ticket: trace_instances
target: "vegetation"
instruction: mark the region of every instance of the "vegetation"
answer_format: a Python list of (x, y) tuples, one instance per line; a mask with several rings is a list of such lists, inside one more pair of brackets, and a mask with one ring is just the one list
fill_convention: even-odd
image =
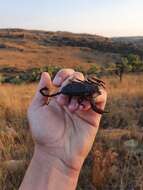
[(30, 83), (39, 81), (40, 77), (42, 72), (48, 72), (53, 78), (56, 72), (57, 73), (61, 68), (62, 67), (52, 66), (46, 66), (42, 68), (35, 68), (29, 69), (23, 72), (18, 72), (20, 73), (12, 76), (8, 76), (10, 75), (4, 77), (4, 76), (0, 78), (1, 83), (8, 83), (15, 84)]
[(114, 68), (115, 66), (115, 73), (119, 76), (120, 80), (121, 81), (122, 81), (123, 75), (124, 73), (131, 72), (139, 72), (143, 71), (143, 63), (138, 55), (132, 54), (128, 54), (127, 56), (123, 57), (121, 57), (120, 61), (116, 62)]
[[(92, 64), (86, 69), (82, 66), (78, 65), (75, 67), (73, 68), (77, 71), (84, 73), (85, 75), (88, 74), (88, 75), (92, 74), (96, 74), (96, 76), (100, 77), (100, 76), (112, 75), (116, 74), (120, 79), (120, 81), (122, 81), (123, 75), (130, 72), (130, 73), (143, 72), (143, 63), (138, 55), (130, 54), (128, 56), (124, 57), (122, 57), (119, 61), (112, 64), (108, 65), (105, 67), (100, 66), (96, 64)], [(5, 75), (7, 76), (1, 75), (0, 78), (0, 82), (2, 83), (6, 83), (19, 84), (26, 83), (37, 82), (40, 78), (41, 73), (45, 71), (49, 72), (53, 79), (54, 75), (62, 68), (60, 66), (56, 66), (48, 65), (50, 66), (38, 67), (40, 68), (35, 67), (35, 68), (28, 69), (25, 71), (17, 71), (15, 75), (14, 73), (13, 76)], [(7, 67), (9, 68), (3, 68), (3, 71), (8, 72), (8, 73), (12, 71), (13, 73), (14, 68)]]
[[(143, 79), (142, 74), (138, 75), (125, 75), (121, 84), (117, 78), (112, 76), (104, 77), (102, 78), (107, 82), (108, 94), (108, 101), (106, 109), (109, 110), (109, 114), (104, 114), (99, 132), (96, 139), (91, 153), (88, 157), (81, 172), (79, 183), (77, 189), (80, 190), (95, 190), (93, 189), (102, 190), (102, 189), (109, 190), (120, 190), (143, 189), (143, 146), (142, 148), (143, 140), (143, 123), (142, 119), (143, 107), (143, 95), (142, 91), (143, 87)], [(0, 131), (0, 190), (17, 190), (29, 162), (32, 156), (33, 150), (33, 143), (29, 129), (26, 115), (27, 107), (35, 91), (37, 84), (24, 84), (20, 85), (2, 84), (0, 87)]]
[(128, 42), (124, 43), (114, 39), (110, 38), (106, 38), (101, 36), (85, 34), (76, 34), (65, 32), (53, 32), (35, 31), (15, 29), (0, 29), (0, 74), (3, 78), (0, 82), (20, 83), (34, 81), (38, 80), (37, 74), (39, 75), (40, 70), (42, 70), (48, 66), (49, 66), (48, 70), (51, 72), (50, 70), (56, 70), (55, 66), (60, 67), (80, 68), (84, 68), (83, 71), (95, 72), (95, 66), (97, 70), (96, 72), (101, 72), (107, 74), (109, 69), (111, 70), (111, 65), (115, 67), (112, 68), (115, 74), (115, 68), (119, 72), (123, 61), (116, 67), (116, 63), (122, 58), (126, 57), (131, 68), (132, 72), (137, 72), (143, 69), (139, 69), (139, 65), (143, 65), (142, 61), (143, 55), (143, 46), (142, 41)]

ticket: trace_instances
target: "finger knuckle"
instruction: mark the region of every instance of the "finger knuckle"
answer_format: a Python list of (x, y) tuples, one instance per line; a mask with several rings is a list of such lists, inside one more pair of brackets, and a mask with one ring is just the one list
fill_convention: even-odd
[(67, 75), (72, 74), (75, 72), (73, 69), (67, 68), (63, 68), (65, 69), (62, 69), (58, 72), (60, 76), (61, 75), (66, 74), (64, 75), (69, 74)]
[(75, 72), (74, 75), (75, 77), (80, 79), (83, 80), (84, 80), (84, 75), (80, 72)]

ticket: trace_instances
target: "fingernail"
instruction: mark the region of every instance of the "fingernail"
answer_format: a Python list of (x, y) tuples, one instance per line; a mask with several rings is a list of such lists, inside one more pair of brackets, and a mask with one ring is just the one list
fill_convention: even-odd
[(53, 83), (55, 85), (60, 86), (62, 82), (62, 78), (57, 76), (57, 77), (54, 78)]

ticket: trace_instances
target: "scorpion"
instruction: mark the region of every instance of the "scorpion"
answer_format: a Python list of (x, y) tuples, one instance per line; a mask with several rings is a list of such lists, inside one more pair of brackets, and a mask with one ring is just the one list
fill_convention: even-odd
[(96, 101), (95, 101), (97, 96), (101, 95), (101, 91), (100, 90), (101, 88), (105, 89), (105, 82), (93, 76), (89, 76), (83, 81), (81, 80), (76, 78), (74, 79), (70, 79), (68, 84), (62, 88), (59, 92), (51, 94), (49, 94), (49, 89), (46, 87), (40, 89), (40, 93), (44, 96), (49, 97), (53, 97), (58, 95), (61, 94), (69, 96), (69, 101), (70, 101), (72, 97), (77, 97), (77, 100), (80, 105), (82, 105), (82, 102), (85, 100), (89, 101), (93, 110), (99, 114), (107, 113), (104, 110), (100, 109), (96, 106)]

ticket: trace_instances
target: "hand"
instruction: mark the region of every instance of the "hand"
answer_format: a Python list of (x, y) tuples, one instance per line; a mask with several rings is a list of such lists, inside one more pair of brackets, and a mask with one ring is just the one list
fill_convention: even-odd
[[(63, 165), (64, 171), (67, 175), (73, 171), (79, 171), (82, 165), (84, 160), (89, 152), (91, 148), (99, 126), (101, 115), (97, 113), (92, 110), (89, 102), (85, 101), (83, 102), (84, 106), (78, 104), (77, 100), (75, 97), (69, 102), (67, 96), (61, 94), (56, 97), (52, 98), (48, 105), (47, 103), (48, 99), (40, 94), (39, 90), (45, 86), (50, 89), (52, 85), (51, 79), (48, 73), (44, 72), (41, 77), (41, 79), (35, 96), (28, 110), (28, 116), (31, 129), (33, 137), (35, 141), (35, 148), (40, 156), (51, 157), (51, 159), (55, 159), (60, 161)], [(75, 71), (71, 69), (63, 69), (58, 72), (53, 80), (53, 84), (61, 88), (67, 84), (71, 78), (77, 78), (81, 80), (85, 80), (83, 74)], [(107, 95), (105, 90), (102, 90), (102, 95), (98, 96), (96, 102), (99, 109), (104, 109), (106, 101)]]

